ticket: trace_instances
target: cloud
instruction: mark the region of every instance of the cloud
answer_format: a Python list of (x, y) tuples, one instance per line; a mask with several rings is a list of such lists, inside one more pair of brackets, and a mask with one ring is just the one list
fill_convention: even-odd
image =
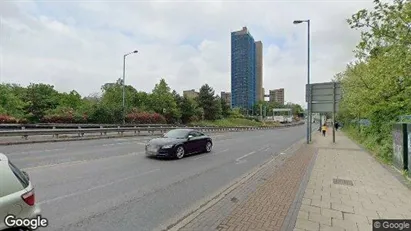
[(294, 19), (311, 19), (311, 52), (312, 70), (311, 74), (313, 82), (329, 81), (335, 73), (341, 71), (352, 58), (352, 52), (359, 38), (358, 32), (351, 30), (344, 20), (358, 10), (372, 6), (372, 1), (237, 1), (146, 1), (142, 2), (76, 1), (6, 1), (0, 1), (0, 81), (17, 83), (26, 85), (32, 82), (42, 82), (56, 85), (57, 90), (68, 91), (75, 89), (84, 95), (100, 91), (101, 84), (114, 81), (122, 76), (122, 55), (136, 49), (140, 52), (127, 57), (126, 82), (139, 90), (151, 91), (160, 78), (165, 78), (171, 88), (181, 92), (186, 89), (197, 89), (204, 83), (211, 85), (217, 92), (230, 90), (230, 32), (247, 26), (255, 39), (263, 41), (264, 57), (264, 81), (263, 85), (266, 90), (284, 87), (286, 100), (304, 104), (306, 76), (307, 38), (306, 24), (292, 25)]

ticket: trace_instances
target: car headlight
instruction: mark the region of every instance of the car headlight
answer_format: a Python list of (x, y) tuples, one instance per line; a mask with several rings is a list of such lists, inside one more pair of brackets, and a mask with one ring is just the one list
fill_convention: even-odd
[(162, 149), (168, 149), (173, 147), (173, 145), (171, 144), (167, 145), (162, 146)]

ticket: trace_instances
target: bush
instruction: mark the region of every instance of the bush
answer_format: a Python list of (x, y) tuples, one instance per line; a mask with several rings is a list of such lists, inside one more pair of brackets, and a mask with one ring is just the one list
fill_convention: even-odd
[(84, 116), (79, 115), (75, 115), (67, 114), (65, 115), (48, 115), (44, 116), (41, 120), (41, 122), (46, 123), (86, 123), (87, 121), (87, 115), (82, 115)]
[(71, 108), (61, 108), (54, 111), (51, 111), (41, 119), (41, 122), (46, 123), (86, 123), (88, 119), (88, 117), (85, 113), (81, 114), (76, 112)]
[(0, 123), (5, 124), (10, 124), (17, 123), (17, 119), (11, 116), (5, 115), (0, 115)]
[(130, 123), (141, 124), (164, 124), (167, 122), (166, 121), (165, 117), (157, 113), (139, 112), (133, 112), (127, 115), (126, 116), (126, 122)]
[(25, 118), (21, 119), (19, 119), (18, 122), (20, 124), (27, 124), (28, 122), (29, 121)]

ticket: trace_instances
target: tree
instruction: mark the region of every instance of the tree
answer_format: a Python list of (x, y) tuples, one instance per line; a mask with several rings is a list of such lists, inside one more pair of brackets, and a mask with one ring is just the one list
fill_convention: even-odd
[(182, 100), (181, 105), (180, 105), (182, 116), (181, 114), (181, 119), (182, 123), (187, 123), (192, 122), (197, 120), (202, 117), (198, 117), (197, 106), (195, 100), (192, 99), (187, 97), (183, 97)]
[(364, 138), (369, 146), (377, 147), (379, 155), (389, 160), (392, 154), (391, 123), (397, 120), (398, 116), (411, 113), (411, 66), (411, 24), (411, 2), (402, 0), (395, 0), (390, 4), (375, 0), (374, 10), (370, 11), (364, 9), (359, 11), (347, 20), (352, 29), (361, 30), (361, 40), (355, 50), (356, 61), (348, 65), (345, 71), (337, 75), (335, 79), (341, 81), (343, 89), (343, 96), (338, 117), (344, 119), (347, 124), (353, 119), (368, 118), (371, 122), (371, 126), (364, 128)]
[(83, 101), (81, 96), (77, 91), (73, 90), (69, 93), (64, 93), (60, 94), (59, 99), (59, 103), (57, 104), (61, 107), (66, 107), (71, 108), (75, 110), (77, 110), (82, 107)]
[[(104, 84), (101, 88), (103, 93), (101, 101), (104, 104), (122, 108), (123, 96), (122, 82), (120, 78), (114, 83), (108, 83)], [(125, 106), (127, 111), (129, 111), (134, 107), (133, 103), (135, 102), (135, 98), (137, 93), (136, 89), (130, 85), (126, 85), (125, 88)]]
[(214, 102), (215, 108), (214, 107), (215, 113), (215, 117), (213, 118), (217, 119), (221, 119), (223, 118), (222, 113), (222, 105), (221, 101), (222, 102), (220, 97), (219, 96), (215, 96)]
[(222, 116), (226, 118), (230, 116), (231, 114), (231, 107), (228, 103), (227, 101), (222, 98), (221, 99), (221, 106)]
[(172, 94), (174, 99), (179, 107), (181, 106), (179, 105), (181, 105), (183, 101), (183, 97), (180, 95), (174, 90), (173, 89)]
[(304, 112), (303, 108), (299, 104), (287, 103), (286, 107), (289, 108), (293, 109), (292, 110), (292, 114), (295, 116), (301, 116)]
[(357, 46), (355, 52), (357, 57), (361, 59), (365, 59), (372, 55), (377, 55), (384, 51), (388, 51), (392, 48), (397, 48), (410, 47), (411, 43), (411, 28), (409, 25), (411, 21), (409, 15), (411, 15), (411, 2), (404, 0), (394, 0), (392, 4), (384, 3), (380, 0), (374, 0), (375, 7), (373, 11), (369, 11), (365, 9), (359, 11), (347, 20), (352, 29), (361, 30), (361, 41)]
[(150, 96), (148, 93), (141, 91), (140, 92), (136, 92), (133, 97), (132, 103), (132, 107), (134, 107), (144, 111), (149, 111), (151, 110), (150, 105), (150, 101), (149, 103), (150, 97)]
[(221, 116), (221, 105), (220, 100), (215, 97), (215, 92), (207, 83), (200, 88), (199, 94), (197, 98), (198, 105), (203, 109), (204, 113), (204, 119), (209, 120), (215, 120), (220, 118)]
[(0, 114), (10, 115), (11, 116), (21, 118), (24, 116), (24, 112), (25, 102), (19, 96), (15, 94), (14, 88), (12, 85), (8, 84), (0, 84)]
[(54, 88), (54, 86), (46, 84), (35, 84), (33, 83), (28, 86), (25, 96), (27, 103), (25, 107), (25, 111), (31, 121), (36, 122), (40, 121), (40, 120), (45, 114), (46, 110), (54, 109), (58, 106), (59, 102), (59, 94)]
[(155, 85), (155, 86), (150, 97), (150, 107), (156, 112), (160, 114), (164, 115), (169, 123), (174, 123), (181, 119), (181, 114), (177, 106), (177, 103), (172, 93), (171, 92), (170, 88), (167, 84), (164, 79), (161, 79), (159, 83)]

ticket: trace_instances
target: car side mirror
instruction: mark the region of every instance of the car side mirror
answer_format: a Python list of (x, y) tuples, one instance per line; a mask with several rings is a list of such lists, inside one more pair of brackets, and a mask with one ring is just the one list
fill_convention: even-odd
[(194, 137), (192, 135), (188, 135), (187, 139), (188, 137), (188, 141), (189, 140)]
[(23, 175), (28, 179), (30, 179), (28, 173), (24, 171), (22, 171)]

